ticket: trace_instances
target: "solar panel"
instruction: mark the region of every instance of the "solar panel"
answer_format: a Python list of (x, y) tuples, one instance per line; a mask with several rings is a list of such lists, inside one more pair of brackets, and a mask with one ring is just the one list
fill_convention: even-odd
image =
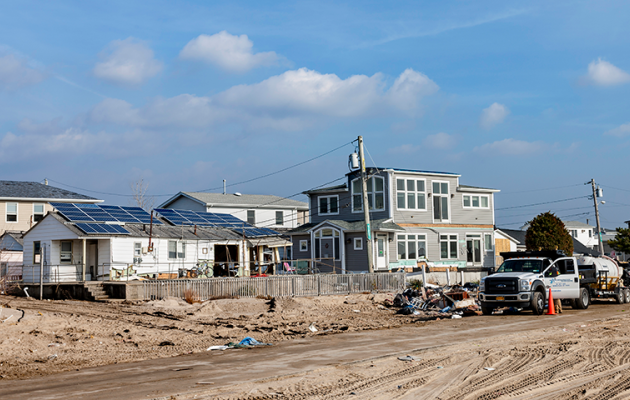
[(165, 209), (155, 209), (162, 217), (171, 223), (178, 226), (183, 225), (193, 225), (224, 228), (228, 228), (239, 234), (243, 234), (247, 237), (252, 237), (278, 235), (278, 233), (268, 228), (258, 228), (230, 214), (216, 213), (198, 212), (187, 210)]
[(117, 225), (104, 224), (96, 223), (76, 223), (75, 226), (85, 233), (90, 234), (107, 234), (107, 233), (128, 235), (131, 233), (124, 228), (124, 227)]
[[(151, 215), (140, 207), (126, 207), (90, 204), (76, 203), (65, 203), (51, 202), (50, 204), (61, 214), (67, 219), (72, 222), (117, 222), (126, 223), (147, 224), (151, 223)], [(163, 225), (157, 218), (152, 224), (159, 225)]]

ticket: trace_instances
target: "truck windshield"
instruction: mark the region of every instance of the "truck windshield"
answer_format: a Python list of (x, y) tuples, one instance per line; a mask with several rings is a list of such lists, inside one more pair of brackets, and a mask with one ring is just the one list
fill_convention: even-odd
[(521, 272), (540, 273), (542, 268), (543, 264), (542, 260), (520, 259), (511, 259), (505, 261), (499, 268), (496, 272)]

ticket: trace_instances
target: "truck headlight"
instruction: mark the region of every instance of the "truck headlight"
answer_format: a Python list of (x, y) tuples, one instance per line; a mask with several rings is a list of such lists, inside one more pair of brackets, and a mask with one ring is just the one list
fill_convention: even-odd
[(485, 290), (485, 278), (482, 278), (480, 281), (479, 290), (480, 292), (484, 292)]
[(531, 286), (530, 282), (526, 280), (520, 280), (520, 290), (525, 291), (529, 291)]

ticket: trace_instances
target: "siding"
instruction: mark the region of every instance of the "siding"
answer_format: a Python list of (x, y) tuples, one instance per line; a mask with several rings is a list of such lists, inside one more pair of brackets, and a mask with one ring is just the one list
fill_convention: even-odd
[[(0, 204), (0, 235), (6, 230), (17, 231), (28, 231), (34, 224), (32, 221), (34, 204), (44, 204), (44, 214), (53, 210), (53, 207), (49, 204), (45, 202), (41, 202), (7, 201), (2, 201)], [(7, 222), (6, 217), (7, 203), (18, 203), (18, 218), (17, 222)]]
[(310, 242), (310, 234), (305, 234), (303, 235), (292, 235), (291, 238), (293, 244), (292, 249), (293, 255), (293, 259), (311, 259), (311, 244), (309, 242), (307, 251), (300, 251), (300, 240), (306, 240)]
[(206, 206), (197, 201), (195, 201), (181, 195), (179, 198), (170, 204), (168, 208), (173, 209), (189, 210), (193, 211), (202, 212), (206, 212)]
[[(366, 239), (364, 234), (358, 233), (345, 233), (345, 240), (350, 239), (350, 244), (345, 244), (346, 266), (346, 271), (353, 272), (362, 272), (368, 270), (368, 261)], [(363, 250), (354, 250), (354, 238), (363, 238)]]

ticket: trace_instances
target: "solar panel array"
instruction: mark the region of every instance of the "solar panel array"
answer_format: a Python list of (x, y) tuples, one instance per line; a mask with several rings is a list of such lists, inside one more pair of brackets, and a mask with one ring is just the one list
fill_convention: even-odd
[[(151, 215), (139, 207), (130, 207), (112, 206), (91, 204), (71, 203), (65, 203), (51, 202), (50, 204), (61, 214), (67, 219), (72, 222), (98, 222), (102, 223), (109, 222), (147, 224), (151, 223)], [(154, 219), (153, 224), (159, 225), (162, 223)]]
[(85, 233), (90, 234), (108, 234), (106, 233), (115, 234), (124, 234), (128, 235), (131, 233), (123, 227), (119, 225), (112, 224), (92, 223), (76, 223), (75, 226)]
[(194, 225), (210, 227), (221, 227), (230, 229), (247, 237), (255, 237), (262, 236), (279, 235), (279, 233), (269, 228), (258, 228), (247, 223), (229, 214), (218, 213), (198, 212), (186, 210), (164, 209), (156, 209), (156, 211), (164, 218), (175, 225)]

